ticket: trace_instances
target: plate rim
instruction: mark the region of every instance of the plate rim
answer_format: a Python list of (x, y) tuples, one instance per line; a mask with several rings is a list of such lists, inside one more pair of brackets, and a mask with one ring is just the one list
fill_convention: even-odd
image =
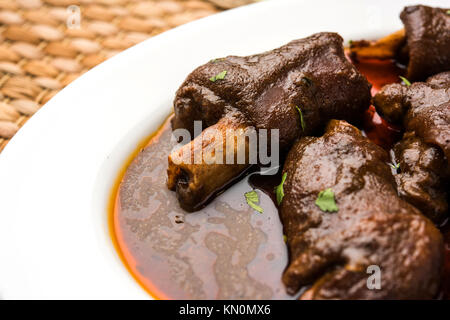
[[(75, 120), (83, 119), (77, 112), (75, 102), (84, 101), (79, 92), (89, 92), (90, 88), (98, 78), (107, 77), (115, 70), (126, 70), (128, 60), (140, 57), (147, 51), (158, 57), (157, 46), (165, 46), (191, 33), (198, 36), (202, 28), (211, 27), (218, 28), (218, 24), (240, 18), (249, 14), (261, 14), (266, 11), (279, 10), (285, 6), (293, 6), (298, 8), (309, 3), (305, 0), (273, 0), (261, 2), (230, 10), (191, 22), (151, 38), (122, 52), (85, 73), (62, 90), (39, 110), (15, 135), (0, 154), (0, 194), (8, 195), (4, 201), (0, 201), (0, 260), (7, 259), (12, 263), (16, 263), (16, 268), (0, 264), (0, 297), (11, 299), (18, 298), (33, 299), (37, 298), (90, 299), (104, 298), (111, 299), (146, 299), (150, 298), (135, 281), (118, 258), (114, 248), (105, 246), (105, 224), (101, 215), (93, 219), (93, 225), (86, 227), (86, 235), (98, 242), (91, 244), (102, 257), (89, 256), (96, 262), (105, 261), (104, 265), (112, 270), (103, 270), (96, 267), (92, 269), (81, 263), (76, 266), (94, 283), (94, 287), (87, 290), (73, 282), (68, 282), (77, 289), (60, 292), (64, 287), (54, 279), (48, 279), (49, 273), (39, 261), (39, 253), (48, 258), (52, 257), (50, 252), (34, 252), (30, 252), (15, 243), (10, 244), (7, 236), (12, 236), (13, 241), (20, 241), (20, 235), (7, 228), (21, 227), (32, 232), (32, 226), (24, 225), (22, 214), (35, 223), (37, 218), (20, 210), (34, 207), (23, 198), (31, 199), (44, 213), (47, 204), (53, 218), (59, 219), (55, 211), (60, 207), (42, 201), (34, 192), (40, 192), (46, 198), (45, 191), (39, 190), (40, 182), (32, 179), (45, 177), (41, 168), (62, 170), (67, 169), (62, 163), (53, 163), (53, 169), (42, 165), (46, 157), (38, 152), (48, 150), (51, 146), (45, 143), (60, 143), (57, 149), (53, 149), (53, 156), (57, 150), (70, 154), (70, 148), (62, 143), (52, 130), (64, 128), (63, 123), (55, 123), (51, 121), (65, 116), (64, 121), (68, 121), (66, 110)], [(123, 120), (128, 122), (129, 128), (117, 134), (115, 142), (105, 142), (106, 146), (99, 147), (101, 155), (96, 155), (94, 146), (88, 146), (87, 151), (94, 152), (96, 167), (92, 169), (89, 179), (89, 191), (79, 189), (87, 203), (79, 204), (79, 209), (94, 213), (103, 208), (95, 197), (108, 198), (112, 183), (116, 176), (105, 178), (115, 168), (119, 168), (136, 144), (144, 137), (143, 132), (148, 131), (149, 123), (159, 123), (168, 115), (169, 107), (165, 110), (155, 105), (151, 113), (142, 119), (130, 120), (132, 116)], [(389, 6), (403, 6), (417, 1), (397, 1), (395, 5), (386, 0), (380, 1), (376, 4), (354, 0), (346, 0), (344, 5), (357, 4), (362, 8)], [(321, 12), (319, 8), (325, 4), (332, 8), (336, 6), (332, 0), (321, 0), (316, 2), (308, 9), (315, 8)], [(61, 245), (52, 243), (51, 237), (42, 234), (42, 244), (51, 245), (53, 250), (61, 249)], [(29, 270), (22, 265), (32, 256), (36, 270)], [(169, 97), (163, 98), (155, 95), (161, 105), (170, 101)], [(444, 5), (444, 1), (427, 1), (427, 5)], [(119, 109), (113, 107), (114, 119), (118, 118)], [(56, 236), (66, 236), (61, 230), (54, 230)], [(71, 260), (70, 254), (61, 252), (61, 257)], [(91, 271), (98, 273), (98, 279), (87, 274)], [(106, 281), (112, 276), (118, 276), (111, 284)], [(390, 20), (398, 19), (399, 12), (395, 12)], [(61, 218), (60, 223), (66, 226), (72, 226)], [(142, 88), (125, 87), (132, 92)], [(42, 137), (50, 137), (54, 140), (40, 141)], [(124, 141), (131, 141), (128, 147), (121, 145)], [(64, 155), (57, 155), (56, 160), (65, 159)], [(63, 273), (54, 269), (56, 275), (62, 277)], [(108, 92), (107, 88), (102, 87), (102, 95)], [(56, 177), (50, 176), (49, 180), (59, 181)], [(383, 25), (380, 32), (390, 29)], [(78, 226), (79, 221), (72, 221), (74, 226)], [(71, 250), (77, 250), (77, 246), (71, 245)], [(73, 136), (67, 141), (77, 141)], [(94, 226), (102, 228), (101, 234)], [(8, 259), (19, 259), (21, 263)], [(27, 274), (13, 274), (20, 271)], [(36, 275), (44, 277), (35, 280)], [(97, 289), (96, 285), (106, 285)], [(85, 164), (86, 159), (82, 159), (81, 163)], [(237, 46), (243, 45), (237, 40)], [(115, 79), (108, 79), (104, 81), (115, 81)], [(95, 132), (100, 136), (104, 132)], [(120, 290), (128, 290), (125, 294)], [(73, 108), (65, 107), (71, 104)], [(399, 24), (393, 23), (388, 27)], [(99, 97), (92, 97), (100, 101)], [(84, 277), (79, 276), (81, 282)]]

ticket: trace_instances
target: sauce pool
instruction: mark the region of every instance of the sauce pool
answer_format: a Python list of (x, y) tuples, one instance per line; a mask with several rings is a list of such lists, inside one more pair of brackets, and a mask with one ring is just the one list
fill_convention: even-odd
[(253, 189), (248, 180), (255, 174), (250, 174), (214, 199), (206, 208), (194, 213), (185, 213), (179, 206), (174, 192), (167, 189), (166, 184), (167, 157), (175, 143), (172, 139), (169, 119), (158, 132), (150, 140), (146, 147), (140, 151), (129, 165), (115, 193), (113, 220), (113, 233), (117, 240), (117, 246), (126, 265), (137, 281), (155, 298), (168, 299), (293, 299), (286, 293), (281, 280), (281, 275), (287, 263), (287, 249), (283, 239), (282, 227), (277, 209), (269, 196), (259, 191), (260, 205), (265, 209), (263, 214), (257, 213), (246, 204), (244, 194)]

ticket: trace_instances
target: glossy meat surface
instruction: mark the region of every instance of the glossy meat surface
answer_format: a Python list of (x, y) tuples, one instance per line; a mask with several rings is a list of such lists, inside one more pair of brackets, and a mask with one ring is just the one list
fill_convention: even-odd
[[(287, 175), (284, 187), (285, 196), (281, 206), (281, 215), (290, 253), (290, 262), (283, 276), (283, 281), (292, 295), (303, 286), (313, 284), (301, 297), (305, 299), (425, 299), (432, 298), (438, 290), (443, 250), (442, 236), (432, 223), (415, 208), (398, 197), (393, 176), (388, 165), (389, 157), (386, 151), (372, 143), (356, 128), (343, 121), (332, 120), (328, 126), (325, 134), (318, 138), (308, 137), (300, 139), (290, 151), (283, 170)], [(319, 192), (332, 187), (339, 212), (322, 212), (315, 203)], [(368, 289), (368, 267), (374, 265), (381, 268), (381, 289)]]
[(447, 13), (448, 9), (430, 7), (421, 5), (405, 7), (400, 16), (405, 27), (406, 43), (409, 59), (407, 73), (407, 78), (414, 81), (423, 80), (436, 73), (450, 70), (450, 15)]
[[(444, 72), (428, 78), (426, 82), (417, 82), (408, 87), (399, 83), (390, 84), (383, 87), (381, 91), (376, 94), (373, 99), (374, 104), (380, 114), (391, 123), (407, 125), (417, 116), (434, 118), (430, 113), (435, 111), (448, 112), (445, 108), (438, 107), (450, 100), (450, 72)], [(410, 130), (407, 126), (405, 129)]]
[[(175, 116), (172, 121), (173, 130), (180, 128), (188, 129), (192, 135), (194, 120), (202, 120), (205, 133), (216, 126), (223, 136), (228, 129), (238, 128), (266, 129), (279, 129), (279, 150), (284, 153), (298, 137), (320, 133), (331, 118), (344, 119), (353, 123), (359, 122), (370, 103), (370, 85), (365, 78), (345, 57), (342, 44), (342, 39), (337, 33), (318, 33), (306, 38), (294, 41), (277, 49), (253, 56), (241, 57), (232, 56), (213, 60), (193, 71), (177, 91), (174, 103)], [(209, 165), (204, 162), (192, 165), (176, 164), (173, 160), (179, 153), (174, 153), (169, 156), (168, 187), (176, 192), (181, 206), (188, 211), (198, 210), (216, 193), (249, 167), (248, 156), (244, 165)], [(196, 144), (206, 149), (209, 145), (198, 141), (204, 133), (178, 151), (185, 154), (194, 149)], [(214, 80), (215, 75), (223, 74), (220, 80)], [(226, 147), (226, 152), (236, 150), (232, 147)], [(238, 121), (227, 121), (230, 116)]]
[(447, 193), (450, 152), (450, 72), (444, 72), (429, 78), (426, 82), (416, 82), (409, 87), (399, 84), (386, 85), (374, 98), (374, 104), (378, 112), (393, 123), (402, 124), (406, 133), (402, 141), (400, 141), (394, 149), (395, 157), (400, 166), (399, 172), (396, 176), (399, 194), (405, 199), (418, 207), (426, 215), (436, 222), (440, 222), (448, 213)]
[(426, 82), (417, 82), (408, 87), (400, 84), (391, 84), (383, 87), (381, 91), (375, 95), (373, 100), (376, 108), (379, 113), (390, 122), (398, 124), (403, 123), (405, 131), (415, 131), (417, 136), (421, 137), (426, 142), (440, 147), (444, 152), (449, 160), (450, 156), (450, 72), (444, 72), (429, 78)]
[[(342, 39), (337, 33), (318, 33), (306, 38), (293, 41), (283, 47), (261, 54), (245, 57), (230, 56), (222, 59), (216, 59), (198, 68), (189, 75), (177, 92), (174, 103), (175, 117), (172, 123), (173, 129), (180, 128), (192, 129), (194, 120), (203, 120), (206, 126), (213, 125), (231, 109), (236, 109), (241, 112), (248, 123), (256, 128), (280, 129), (281, 147), (289, 147), (295, 138), (301, 135), (310, 135), (323, 128), (327, 120), (335, 118), (356, 122), (361, 118), (363, 110), (368, 107), (370, 100), (370, 85), (367, 81), (345, 57), (342, 44)], [(296, 106), (301, 108), (305, 124), (305, 132), (302, 131)], [(225, 79), (212, 82), (210, 78), (226, 70)]]
[(432, 145), (425, 143), (412, 132), (408, 132), (401, 141), (394, 146), (394, 152), (396, 163), (400, 166), (394, 176), (397, 184), (399, 194), (434, 221), (439, 222), (443, 221), (448, 211), (447, 194), (448, 187), (446, 180), (448, 179), (447, 166), (442, 150)]
[(403, 120), (406, 107), (404, 100), (406, 95), (407, 89), (405, 85), (398, 83), (395, 83), (384, 86), (373, 98), (373, 102), (377, 109), (377, 112), (383, 116), (388, 122), (395, 124), (401, 124)]

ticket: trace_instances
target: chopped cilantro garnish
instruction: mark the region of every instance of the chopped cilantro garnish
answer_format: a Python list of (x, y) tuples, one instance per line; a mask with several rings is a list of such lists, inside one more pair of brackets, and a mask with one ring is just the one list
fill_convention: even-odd
[(287, 176), (287, 173), (284, 173), (282, 177), (282, 179), (280, 185), (276, 186), (274, 190), (276, 194), (276, 196), (277, 204), (280, 205), (284, 196), (284, 191), (283, 186)]
[(409, 87), (410, 85), (411, 87), (411, 84), (409, 80), (404, 77), (400, 76), (399, 77), (405, 85)]
[(245, 193), (246, 203), (247, 201), (248, 205), (258, 212), (261, 213), (263, 213), (263, 209), (258, 205), (259, 201), (259, 198), (257, 192), (253, 190), (254, 191), (252, 191)]
[(388, 165), (392, 166), (390, 167), (396, 171), (398, 171), (400, 168), (400, 164), (398, 163), (391, 163)]
[(305, 125), (302, 112), (300, 108), (297, 106), (295, 106), (297, 110), (298, 111), (300, 116), (300, 121), (303, 132), (305, 129)]
[(225, 77), (227, 73), (227, 71), (223, 71), (218, 74), (214, 76), (209, 79), (210, 81), (215, 82), (218, 80), (223, 80)]
[(333, 212), (337, 212), (338, 208), (335, 201), (334, 191), (330, 188), (328, 188), (320, 192), (315, 202), (316, 205), (323, 211)]

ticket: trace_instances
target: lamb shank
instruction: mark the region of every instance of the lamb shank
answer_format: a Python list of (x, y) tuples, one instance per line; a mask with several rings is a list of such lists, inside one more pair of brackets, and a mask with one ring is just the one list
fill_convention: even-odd
[[(194, 163), (194, 150), (211, 148), (218, 139), (207, 136), (209, 131), (221, 132), (224, 137), (227, 129), (236, 129), (244, 135), (246, 129), (251, 128), (257, 131), (261, 129), (279, 129), (279, 152), (287, 151), (297, 138), (320, 133), (328, 121), (333, 118), (346, 120), (357, 125), (370, 102), (370, 84), (345, 57), (341, 37), (335, 33), (318, 33), (306, 38), (294, 41), (277, 49), (261, 54), (245, 57), (230, 56), (222, 59), (216, 59), (198, 68), (190, 74), (178, 90), (174, 103), (175, 115), (172, 122), (173, 129), (184, 128), (193, 133), (195, 120), (200, 120), (206, 128), (202, 134), (169, 156), (168, 179), (168, 188), (176, 191), (181, 207), (188, 211), (198, 210), (217, 192), (249, 168), (250, 163), (232, 164), (217, 164), (209, 165), (203, 161)], [(226, 157), (226, 153), (235, 151), (234, 140), (225, 138), (225, 152), (214, 157)], [(248, 142), (242, 142), (244, 150), (248, 150)], [(183, 160), (175, 162), (174, 158)]]

